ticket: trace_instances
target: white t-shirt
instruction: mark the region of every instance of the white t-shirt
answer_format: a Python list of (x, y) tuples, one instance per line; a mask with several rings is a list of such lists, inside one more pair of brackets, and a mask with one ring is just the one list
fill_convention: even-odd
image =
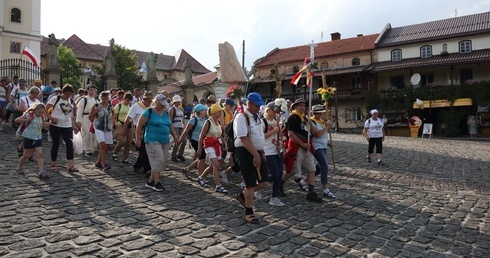
[[(20, 104), (20, 99), (24, 97), (29, 95), (29, 94), (27, 90), (22, 90), (19, 88), (18, 88), (11, 91), (10, 96), (14, 96), (14, 104), (18, 107)], [(18, 99), (17, 97), (18, 95)]]
[[(51, 116), (58, 119), (58, 123), (57, 124), (53, 124), (53, 126), (64, 128), (71, 128), (72, 126), (73, 110), (73, 103), (71, 99), (69, 99), (65, 100), (60, 97), (59, 101), (56, 104), (56, 106), (53, 106), (53, 110), (52, 111)], [(58, 96), (55, 96), (50, 99), (48, 103), (54, 105), (58, 98)]]
[(136, 126), (138, 125), (139, 119), (144, 110), (146, 110), (146, 106), (145, 108), (142, 108), (140, 104), (142, 102), (139, 102), (131, 106), (127, 115), (127, 117), (129, 117), (133, 120), (133, 124)]
[[(277, 148), (277, 134), (274, 134), (265, 139), (265, 143), (264, 150), (266, 156), (275, 155), (279, 154), (278, 153)], [(267, 126), (268, 130), (267, 131), (269, 132), (273, 130), (277, 127), (277, 121), (275, 120), (270, 121), (266, 119), (268, 123), (263, 126)]]
[(7, 99), (6, 93), (7, 93), (5, 88), (1, 86), (0, 87), (0, 101), (6, 101)]
[[(88, 117), (88, 115), (90, 112), (93, 106), (94, 105), (98, 102), (97, 101), (95, 98), (95, 97), (86, 96), (79, 99), (77, 106), (77, 109), (76, 122), (82, 122), (83, 118), (84, 115)], [(87, 104), (85, 105), (85, 101), (87, 101)]]
[[(257, 120), (254, 120), (253, 115), (249, 111), (245, 109), (244, 113), (238, 113), (233, 122), (233, 128), (236, 138), (234, 142), (236, 147), (244, 147), (243, 143), (240, 137), (248, 136), (250, 130), (250, 134), (249, 136), (252, 142), (254, 147), (257, 151), (264, 150), (265, 143), (264, 130), (264, 126), (261, 119), (257, 117)], [(247, 128), (247, 124), (245, 115), (247, 115), (250, 123), (249, 128)]]
[(20, 102), (21, 102), (19, 106), (20, 107), (24, 107), (26, 110), (33, 106), (33, 105), (37, 103), (42, 103), (37, 98), (33, 100), (30, 99), (29, 96), (26, 96), (22, 98), (21, 97)]
[(367, 136), (370, 138), (382, 138), (383, 136), (383, 123), (381, 119), (379, 118), (376, 120), (369, 118), (365, 123), (364, 128), (367, 128)]

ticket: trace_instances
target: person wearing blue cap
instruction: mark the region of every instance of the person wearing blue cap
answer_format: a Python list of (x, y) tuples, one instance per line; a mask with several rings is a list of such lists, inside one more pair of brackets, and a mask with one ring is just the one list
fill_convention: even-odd
[[(258, 116), (259, 109), (264, 104), (261, 95), (255, 92), (251, 92), (247, 97), (247, 106), (245, 110), (237, 115), (233, 123), (233, 127), (235, 138), (235, 151), (237, 162), (246, 186), (243, 192), (237, 193), (236, 198), (245, 209), (245, 213), (242, 218), (247, 222), (256, 224), (260, 222), (255, 216), (253, 210), (253, 201), (254, 193), (266, 187), (269, 182), (269, 170), (267, 166), (264, 151), (265, 142), (264, 127), (262, 120)], [(260, 199), (261, 195), (256, 195), (256, 199)]]
[(205, 118), (208, 107), (202, 104), (197, 104), (194, 108), (195, 116), (189, 120), (183, 132), (180, 137), (175, 144), (179, 145), (184, 141), (186, 137), (189, 137), (192, 147), (195, 151), (194, 161), (187, 167), (184, 167), (182, 171), (185, 177), (189, 179), (189, 171), (197, 167), (199, 176), (204, 170), (205, 166), (205, 162), (206, 156), (205, 152), (201, 152), (201, 154), (197, 157), (198, 144), (199, 140), (200, 133), (203, 127), (206, 120)]

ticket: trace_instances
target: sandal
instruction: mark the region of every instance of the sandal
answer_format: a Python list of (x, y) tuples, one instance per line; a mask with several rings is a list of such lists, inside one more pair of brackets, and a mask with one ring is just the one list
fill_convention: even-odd
[(58, 168), (54, 165), (51, 165), (50, 170), (53, 172), (59, 172)]
[(79, 170), (73, 166), (68, 168), (68, 172), (72, 173), (73, 172), (79, 172)]
[(32, 157), (31, 157), (27, 159), (27, 161), (34, 162), (36, 162), (36, 160)]
[(243, 207), (244, 209), (246, 205), (245, 204), (245, 200), (242, 198), (241, 193), (237, 193), (235, 197)]
[(189, 175), (189, 171), (188, 171), (187, 167), (184, 167), (182, 170), (182, 172), (187, 179), (190, 179)]
[(49, 178), (49, 176), (44, 172), (40, 172), (38, 175), (39, 179), (44, 180), (50, 179)]
[(251, 214), (247, 215), (243, 215), (243, 219), (247, 222), (253, 224), (258, 224), (259, 222), (259, 221), (255, 216), (254, 214)]
[(204, 179), (198, 178), (196, 181), (203, 187), (209, 187), (209, 186)]

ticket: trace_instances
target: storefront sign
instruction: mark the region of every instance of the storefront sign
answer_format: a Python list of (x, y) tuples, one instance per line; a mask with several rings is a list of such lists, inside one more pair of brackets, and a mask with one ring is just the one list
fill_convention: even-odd
[[(428, 108), (433, 108), (450, 107), (451, 105), (451, 101), (447, 100), (434, 100), (432, 101), (423, 101), (423, 106), (418, 106), (415, 101), (413, 104), (413, 109)], [(453, 106), (472, 106), (472, 99), (468, 98), (459, 98), (461, 99), (456, 99)]]

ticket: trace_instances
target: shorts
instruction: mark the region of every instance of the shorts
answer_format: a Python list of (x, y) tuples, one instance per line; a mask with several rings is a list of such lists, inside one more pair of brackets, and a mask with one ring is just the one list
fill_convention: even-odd
[(305, 149), (300, 147), (298, 150), (295, 161), (292, 168), (292, 173), (299, 175), (303, 172), (307, 172), (307, 173), (316, 171), (314, 155), (309, 151), (305, 150)]
[(7, 102), (2, 100), (0, 100), (0, 108), (5, 109), (7, 105)]
[[(192, 147), (195, 151), (196, 153), (198, 149), (198, 142), (199, 141), (191, 140), (191, 145)], [(200, 157), (198, 157), (200, 161), (201, 160), (207, 159), (206, 158), (206, 152), (204, 151), (202, 151)]]
[(25, 149), (33, 149), (38, 147), (42, 147), (42, 140), (40, 139), (36, 140), (24, 138), (23, 141), (24, 150)]
[[(253, 156), (243, 147), (237, 147), (234, 152), (236, 160), (241, 172), (241, 174), (244, 180), (246, 187), (255, 187), (258, 183), (267, 182), (269, 181), (269, 171), (264, 153), (260, 153), (261, 159), (261, 165), (259, 171), (253, 165)], [(260, 173), (260, 179), (258, 178)]]
[(222, 157), (220, 155), (219, 158), (216, 154), (216, 151), (214, 147), (208, 147), (206, 148), (205, 149), (206, 157), (209, 159), (218, 158), (216, 159), (221, 160)]
[(98, 144), (99, 143), (105, 142), (104, 143), (109, 145), (113, 144), (113, 133), (112, 131), (106, 132), (96, 129), (95, 128), (95, 133)]
[(150, 142), (152, 143), (145, 143), (145, 147), (151, 168), (152, 173), (153, 172), (163, 172), (165, 168), (168, 159), (169, 153), (169, 145), (171, 145), (167, 143), (165, 144)]

